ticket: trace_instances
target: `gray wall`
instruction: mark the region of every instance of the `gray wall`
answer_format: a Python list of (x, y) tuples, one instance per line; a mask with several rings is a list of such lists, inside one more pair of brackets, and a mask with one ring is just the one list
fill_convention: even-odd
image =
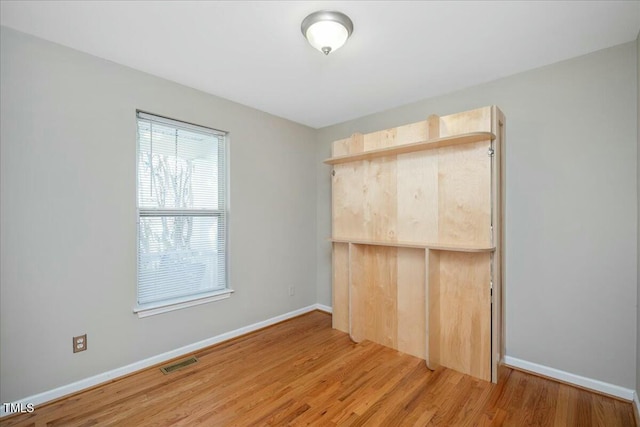
[[(638, 196), (636, 178), (637, 165), (636, 148), (637, 105), (636, 42), (622, 45), (443, 96), (426, 100), (319, 130), (318, 164), (330, 155), (330, 142), (358, 132), (365, 133), (426, 119), (430, 113), (444, 115), (492, 104), (499, 105), (507, 119), (506, 156), (506, 347), (510, 356), (633, 389), (636, 375), (637, 226)], [(318, 165), (318, 298), (320, 303), (330, 304), (330, 246), (325, 240), (330, 234), (330, 167)]]
[[(316, 189), (315, 168), (315, 130), (103, 60), (4, 28), (1, 32), (1, 183), (0, 402), (8, 402), (23, 398), (315, 303), (316, 233), (315, 219)], [(226, 300), (141, 319), (132, 313), (136, 295), (136, 196), (135, 192), (136, 108), (230, 132), (231, 191), (230, 238), (230, 285), (237, 292)], [(88, 333), (88, 351), (72, 354), (71, 336)], [(288, 286), (296, 285), (296, 295), (289, 297)]]

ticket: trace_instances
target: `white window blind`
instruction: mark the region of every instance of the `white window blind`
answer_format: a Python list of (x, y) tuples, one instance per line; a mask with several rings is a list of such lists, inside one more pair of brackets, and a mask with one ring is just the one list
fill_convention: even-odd
[(168, 305), (205, 297), (226, 289), (226, 204), (225, 133), (211, 129), (139, 112), (137, 116), (138, 132), (138, 152), (137, 173), (138, 195), (138, 271), (137, 302), (139, 308)]

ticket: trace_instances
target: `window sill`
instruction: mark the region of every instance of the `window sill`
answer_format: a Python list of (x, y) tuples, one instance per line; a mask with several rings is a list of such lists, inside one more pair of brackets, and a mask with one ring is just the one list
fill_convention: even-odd
[(138, 315), (138, 318), (142, 318), (181, 309), (194, 306), (229, 298), (234, 291), (230, 289), (225, 289), (218, 291), (212, 292), (200, 295), (194, 298), (183, 298), (155, 303), (142, 306), (136, 306), (133, 311)]

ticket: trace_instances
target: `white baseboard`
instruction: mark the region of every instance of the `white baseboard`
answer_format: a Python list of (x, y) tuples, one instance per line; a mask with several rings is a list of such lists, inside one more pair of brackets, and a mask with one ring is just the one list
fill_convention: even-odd
[(504, 356), (504, 363), (506, 366), (524, 370), (564, 382), (602, 393), (620, 398), (629, 401), (634, 401), (634, 390), (574, 374), (564, 371), (531, 362), (508, 356)]
[(332, 314), (332, 307), (321, 304), (315, 304), (316, 309), (328, 313)]
[(634, 391), (633, 396), (634, 394), (633, 398), (634, 414), (637, 427), (638, 426), (640, 426), (640, 402), (639, 398), (638, 393), (637, 391)]
[[(111, 381), (115, 379), (132, 373), (199, 350), (263, 328), (315, 310), (319, 310), (331, 312), (331, 307), (318, 304), (314, 304), (284, 314), (225, 333), (176, 349), (103, 373), (86, 378), (60, 387), (11, 402), (15, 407), (26, 408), (28, 403), (36, 406), (97, 385)], [(0, 407), (0, 418), (13, 413), (10, 409), (6, 409), (3, 403)]]

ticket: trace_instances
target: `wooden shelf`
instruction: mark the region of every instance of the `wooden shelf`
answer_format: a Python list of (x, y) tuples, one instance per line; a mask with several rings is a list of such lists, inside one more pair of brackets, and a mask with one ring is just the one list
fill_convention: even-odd
[(494, 252), (496, 247), (450, 244), (427, 243), (411, 242), (393, 242), (358, 239), (342, 239), (330, 238), (329, 241), (336, 243), (347, 243), (363, 245), (378, 246), (393, 247), (410, 248), (435, 250), (457, 252)]
[(424, 141), (372, 150), (363, 152), (340, 156), (333, 157), (325, 160), (324, 163), (332, 165), (364, 160), (369, 160), (380, 157), (403, 154), (426, 150), (471, 143), (495, 139), (495, 135), (490, 132), (473, 132), (453, 136), (431, 139)]

